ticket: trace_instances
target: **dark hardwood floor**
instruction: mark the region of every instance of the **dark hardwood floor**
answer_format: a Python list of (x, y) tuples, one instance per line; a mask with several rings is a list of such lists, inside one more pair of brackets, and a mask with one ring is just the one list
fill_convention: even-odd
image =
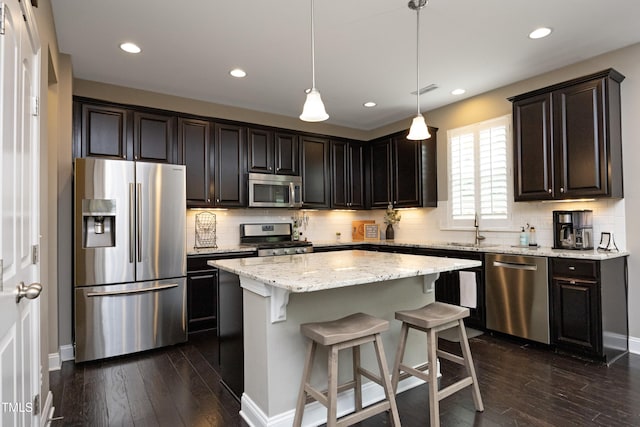
[[(640, 355), (626, 355), (609, 367), (559, 354), (538, 346), (511, 341), (485, 334), (470, 340), (485, 408), (483, 413), (475, 413), (470, 389), (466, 389), (447, 398), (440, 403), (442, 426), (640, 426)], [(63, 420), (54, 422), (52, 426), (245, 426), (238, 414), (240, 405), (221, 385), (213, 362), (216, 358), (215, 335), (203, 333), (191, 336), (188, 343), (167, 348), (109, 360), (76, 365), (72, 362), (64, 362), (61, 370), (50, 373), (56, 416), (63, 416)], [(429, 425), (427, 389), (424, 385), (398, 395), (398, 404), (402, 423), (405, 427)], [(450, 383), (463, 373), (463, 367), (442, 360), (442, 386)], [(389, 425), (387, 415), (380, 415), (359, 424), (363, 426)], [(450, 349), (457, 349), (457, 343), (443, 342)]]

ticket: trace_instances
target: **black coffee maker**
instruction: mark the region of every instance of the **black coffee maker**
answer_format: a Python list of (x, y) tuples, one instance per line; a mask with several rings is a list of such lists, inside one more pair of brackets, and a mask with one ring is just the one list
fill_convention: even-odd
[(579, 210), (577, 211), (553, 211), (554, 235), (554, 249), (565, 249), (582, 250), (593, 249), (593, 212), (590, 210)]

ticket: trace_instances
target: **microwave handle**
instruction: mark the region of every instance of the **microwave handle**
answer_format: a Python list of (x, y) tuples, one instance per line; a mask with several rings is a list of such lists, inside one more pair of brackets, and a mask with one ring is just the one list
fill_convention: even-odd
[(292, 208), (295, 204), (295, 186), (293, 182), (290, 182), (289, 184), (290, 196), (290, 205)]

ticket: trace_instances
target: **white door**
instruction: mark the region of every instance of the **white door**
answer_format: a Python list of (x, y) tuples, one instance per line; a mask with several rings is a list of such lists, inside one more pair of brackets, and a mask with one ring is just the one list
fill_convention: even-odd
[[(21, 281), (27, 286), (39, 282), (39, 267), (32, 257), (33, 248), (38, 246), (39, 230), (39, 185), (39, 133), (36, 103), (39, 81), (39, 42), (31, 5), (27, 1), (9, 0), (0, 0), (1, 15), (0, 20), (0, 131), (2, 137), (0, 156), (0, 210), (1, 214), (0, 231), (0, 362), (0, 427), (39, 426), (40, 419), (34, 400), (40, 389), (40, 364), (39, 299), (22, 298), (18, 303), (16, 287)], [(29, 297), (34, 297), (37, 292), (33, 292)]]

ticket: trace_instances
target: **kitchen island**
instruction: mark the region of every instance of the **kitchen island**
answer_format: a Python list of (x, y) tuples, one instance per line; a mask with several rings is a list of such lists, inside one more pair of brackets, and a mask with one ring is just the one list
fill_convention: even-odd
[[(299, 332), (299, 324), (306, 322), (331, 320), (361, 311), (390, 321), (390, 330), (382, 335), (388, 363), (392, 364), (401, 323), (394, 320), (394, 311), (421, 307), (435, 300), (434, 283), (440, 272), (464, 269), (480, 265), (479, 261), (411, 255), (382, 253), (363, 251), (343, 251), (258, 258), (247, 258), (209, 261), (210, 265), (238, 275), (243, 292), (244, 358), (244, 392), (241, 399), (241, 415), (250, 426), (291, 426), (304, 362), (305, 341)], [(424, 340), (413, 339), (407, 349), (405, 363), (417, 365), (427, 360)], [(306, 407), (304, 425), (319, 425), (325, 420), (326, 410), (316, 402)], [(320, 349), (312, 378), (316, 385), (326, 384), (326, 363), (321, 362), (326, 353)], [(382, 389), (374, 383), (366, 383), (363, 388), (363, 403), (368, 404), (383, 398)], [(352, 390), (339, 396), (338, 414), (352, 410)], [(340, 382), (350, 377), (350, 353), (342, 352)], [(376, 372), (374, 350), (364, 347), (362, 365)], [(400, 383), (399, 392), (420, 384), (416, 378), (410, 378)]]

